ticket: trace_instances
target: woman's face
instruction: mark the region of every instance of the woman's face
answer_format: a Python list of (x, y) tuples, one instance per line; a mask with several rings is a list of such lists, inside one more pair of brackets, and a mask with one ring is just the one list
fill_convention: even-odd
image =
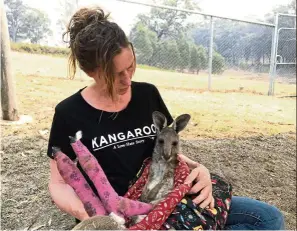
[(131, 86), (131, 82), (132, 76), (134, 72), (135, 66), (136, 66), (134, 57), (131, 47), (126, 47), (128, 48), (122, 48), (122, 49), (121, 53), (115, 56), (113, 60), (114, 68), (114, 75), (115, 79), (114, 86), (115, 89), (117, 94), (122, 95), (123, 95), (129, 91)]

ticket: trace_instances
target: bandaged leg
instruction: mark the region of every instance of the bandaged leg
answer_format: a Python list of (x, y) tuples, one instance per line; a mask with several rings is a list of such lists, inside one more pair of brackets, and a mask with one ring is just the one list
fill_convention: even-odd
[(70, 137), (71, 141), (71, 145), (78, 158), (78, 160), (83, 169), (89, 177), (94, 184), (106, 210), (110, 213), (112, 212), (120, 216), (127, 217), (138, 215), (146, 214), (152, 209), (152, 205), (134, 200), (122, 197), (117, 194), (110, 184), (103, 170), (96, 159), (83, 144), (80, 140), (82, 136), (81, 132), (77, 132), (75, 137)]
[(95, 215), (108, 215), (102, 203), (98, 197), (94, 194), (90, 186), (85, 179), (82, 174), (71, 159), (66, 155), (57, 147), (53, 147), (53, 156), (57, 163), (57, 167), (59, 172), (66, 183), (70, 185), (74, 190), (82, 202), (87, 213), (91, 217)]

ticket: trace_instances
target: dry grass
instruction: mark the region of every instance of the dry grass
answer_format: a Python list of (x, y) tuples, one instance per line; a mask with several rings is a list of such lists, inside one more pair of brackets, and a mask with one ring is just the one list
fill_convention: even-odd
[[(258, 135), (270, 135), (287, 132), (295, 134), (296, 130), (296, 101), (292, 99), (271, 97), (251, 94), (229, 93), (209, 93), (207, 92), (200, 94), (190, 91), (180, 90), (176, 90), (160, 86), (159, 89), (171, 113), (175, 116), (182, 113), (188, 113), (192, 115), (191, 123), (184, 134), (187, 138), (208, 137), (244, 137)], [(5, 126), (3, 130), (3, 135), (30, 135), (33, 131), (35, 134), (40, 130), (49, 129), (55, 105), (60, 101), (69, 96), (79, 89), (89, 84), (89, 80), (70, 80), (59, 78), (17, 75), (17, 92), (20, 114), (29, 115), (33, 117), (33, 123), (25, 125), (10, 127)]]
[[(145, 81), (157, 85), (169, 109), (174, 116), (183, 113), (189, 113), (193, 116), (190, 125), (185, 133), (185, 137), (189, 138), (206, 137), (242, 137), (258, 135), (271, 135), (279, 133), (287, 132), (295, 134), (296, 130), (296, 99), (287, 98), (269, 97), (265, 95), (238, 92), (235, 86), (233, 92), (223, 93), (224, 90), (240, 84), (245, 83), (256, 88), (266, 89), (268, 84), (261, 80), (252, 80), (230, 77), (216, 77), (213, 82), (221, 82), (220, 88), (213, 92), (204, 91), (205, 87), (203, 84), (207, 84), (205, 76), (195, 76), (188, 74), (183, 74), (153, 70), (138, 69), (134, 79), (136, 81)], [(4, 129), (4, 135), (13, 134), (21, 134), (25, 135), (33, 130), (49, 129), (54, 107), (58, 102), (77, 91), (79, 89), (89, 84), (91, 80), (84, 75), (80, 78), (73, 80), (67, 80), (66, 59), (47, 56), (18, 53), (13, 53), (13, 67), (16, 74), (17, 92), (20, 103), (20, 113), (33, 116), (34, 123), (24, 126)], [(296, 94), (296, 90), (295, 86), (287, 84), (279, 84), (287, 94)], [(34, 75), (33, 71), (35, 66), (35, 70), (40, 70), (39, 75)], [(235, 71), (229, 75), (235, 75)], [(52, 78), (52, 76), (57, 77), (63, 78)], [(48, 70), (43, 73), (42, 70)], [(23, 72), (21, 75), (19, 71)]]

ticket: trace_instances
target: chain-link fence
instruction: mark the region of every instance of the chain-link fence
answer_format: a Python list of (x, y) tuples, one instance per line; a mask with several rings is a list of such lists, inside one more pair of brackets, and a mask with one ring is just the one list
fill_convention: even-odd
[[(234, 20), (222, 19), (217, 19), (215, 22), (214, 39), (214, 45), (213, 49), (224, 58), (224, 71), (221, 76), (218, 76), (217, 79), (227, 79), (229, 84), (221, 87), (231, 90), (237, 90), (247, 92), (266, 94), (268, 90), (269, 72), (271, 49), (271, 43), (273, 27), (265, 25), (243, 22), (239, 22)], [(214, 80), (213, 83), (212, 89), (216, 89), (216, 84)], [(213, 62), (213, 67), (215, 69), (217, 64)]]
[[(279, 18), (279, 33), (277, 50), (275, 54), (271, 51), (275, 48), (273, 39), (275, 27), (273, 15), (267, 22), (258, 22), (246, 20), (231, 19), (199, 12), (195, 9), (191, 10), (182, 9), (194, 7), (186, 5), (188, 1), (170, 1), (179, 3), (180, 5), (159, 6), (130, 1), (120, 1), (121, 4), (144, 4), (148, 9), (146, 13), (138, 15), (134, 21), (129, 37), (134, 45), (139, 66), (145, 69), (159, 69), (159, 82), (170, 77), (174, 73), (178, 73), (180, 78), (192, 76), (192, 84), (186, 85), (194, 89), (226, 92), (247, 92), (266, 95), (270, 90), (270, 94), (274, 94), (274, 80), (277, 80), (276, 94), (295, 94), (293, 88), (288, 87), (289, 83), (296, 83), (296, 31), (287, 27), (296, 28), (296, 17), (289, 16), (283, 16), (283, 19)], [(277, 63), (275, 71), (277, 78), (273, 77), (274, 73), (271, 66), (273, 58), (277, 56)], [(290, 17), (290, 21), (285, 18)]]
[[(275, 56), (276, 61), (275, 66), (275, 71), (276, 81), (283, 83), (296, 84), (296, 16), (290, 15), (280, 14), (277, 15), (276, 42), (275, 47), (276, 51)], [(274, 90), (277, 91), (277, 89)]]

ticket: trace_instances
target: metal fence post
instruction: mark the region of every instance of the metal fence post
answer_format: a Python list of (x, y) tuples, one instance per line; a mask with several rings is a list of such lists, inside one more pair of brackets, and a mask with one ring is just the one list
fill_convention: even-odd
[(210, 92), (211, 88), (211, 84), (212, 68), (213, 51), (213, 41), (214, 25), (213, 18), (211, 15), (210, 20), (210, 33), (209, 50), (209, 57), (208, 68), (209, 66), (208, 70), (209, 74), (208, 72), (208, 89)]
[(272, 39), (271, 55), (270, 64), (270, 70), (269, 75), (270, 79), (269, 84), (269, 89), (268, 94), (269, 96), (274, 95), (274, 84), (276, 72), (276, 64), (277, 46), (278, 24), (279, 14), (276, 14), (275, 17), (275, 22), (274, 31)]

